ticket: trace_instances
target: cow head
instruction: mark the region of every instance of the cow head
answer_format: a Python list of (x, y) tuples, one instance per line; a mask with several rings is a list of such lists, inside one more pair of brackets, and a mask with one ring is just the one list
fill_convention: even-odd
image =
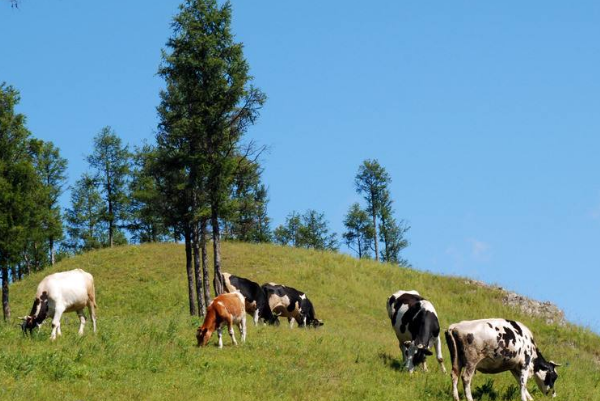
[(300, 308), (301, 321), (298, 323), (308, 326), (317, 327), (321, 326), (325, 323), (323, 321), (316, 318), (315, 313), (314, 307), (312, 303), (308, 298), (304, 297), (301, 301)]
[(196, 335), (198, 343), (197, 346), (200, 347), (206, 346), (212, 335), (212, 331), (205, 327), (199, 327)]
[(406, 366), (410, 373), (414, 372), (414, 368), (427, 361), (425, 357), (433, 355), (431, 351), (421, 345), (415, 345), (413, 341), (404, 341), (403, 346), (404, 358), (406, 362)]
[(555, 368), (561, 365), (551, 361), (546, 361), (538, 350), (538, 357), (534, 361), (534, 376), (536, 383), (541, 391), (544, 395), (549, 395), (552, 393), (553, 397), (557, 396), (554, 387), (555, 381), (559, 378)]
[(21, 325), (22, 331), (26, 334), (28, 330), (31, 335), (34, 328), (39, 327), (46, 318), (48, 313), (48, 297), (46, 292), (43, 292), (41, 296), (35, 299), (29, 316), (21, 317), (23, 321)]

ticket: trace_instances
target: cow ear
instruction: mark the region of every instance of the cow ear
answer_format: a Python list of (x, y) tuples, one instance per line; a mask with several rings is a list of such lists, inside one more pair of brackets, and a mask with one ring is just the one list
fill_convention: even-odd
[(405, 341), (403, 344), (404, 346), (408, 348), (409, 347), (411, 346), (412, 342), (410, 341)]
[(424, 349), (423, 352), (425, 355), (430, 356), (434, 354), (429, 350), (427, 349)]
[(557, 363), (556, 363), (552, 361), (547, 362), (554, 367), (559, 367), (562, 365)]

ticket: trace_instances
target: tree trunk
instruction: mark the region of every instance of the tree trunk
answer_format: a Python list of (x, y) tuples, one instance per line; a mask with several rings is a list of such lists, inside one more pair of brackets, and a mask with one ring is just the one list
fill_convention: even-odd
[(199, 230), (198, 223), (195, 223), (193, 227), (193, 245), (194, 267), (194, 271), (196, 283), (196, 297), (198, 308), (198, 312), (197, 310), (199, 316), (204, 316), (205, 312), (203, 289), (202, 273), (200, 267), (201, 263), (200, 258), (200, 235)]
[(377, 231), (376, 212), (376, 208), (374, 204), (374, 197), (372, 197), (372, 206), (373, 212), (372, 219), (373, 217), (374, 236), (375, 256), (375, 260), (379, 262), (379, 255), (378, 242)]
[(8, 269), (5, 265), (1, 268), (2, 280), (2, 294), (3, 316), (5, 322), (10, 320), (10, 314), (11, 316), (9, 301), (9, 278)]
[(221, 270), (220, 237), (220, 233), (218, 217), (218, 212), (217, 208), (213, 205), (211, 215), (212, 235), (213, 243), (214, 265), (214, 282), (215, 296), (221, 295), (222, 291), (222, 275)]
[(112, 218), (109, 223), (109, 245), (111, 249), (113, 246), (113, 223)]
[(54, 242), (54, 238), (52, 237), (49, 238), (50, 257), (50, 259), (52, 267), (55, 263), (55, 253)]
[(197, 313), (196, 304), (194, 294), (194, 279), (192, 267), (192, 252), (191, 235), (191, 231), (187, 226), (184, 231), (185, 243), (186, 263), (186, 267), (188, 283), (188, 293), (189, 303), (190, 315), (195, 316)]
[(206, 308), (211, 302), (210, 291), (209, 268), (208, 252), (207, 247), (207, 219), (203, 218), (200, 224), (200, 238), (201, 244), (202, 262), (203, 278), (204, 292), (205, 302), (204, 304)]
[(359, 259), (362, 259), (362, 251), (360, 237), (361, 233), (359, 231), (357, 236), (358, 238), (357, 242), (358, 246), (358, 249)]

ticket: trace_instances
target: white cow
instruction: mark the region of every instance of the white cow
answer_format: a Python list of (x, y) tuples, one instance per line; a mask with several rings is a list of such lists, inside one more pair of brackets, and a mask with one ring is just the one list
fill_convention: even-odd
[(61, 336), (60, 320), (63, 313), (76, 311), (80, 320), (79, 335), (83, 334), (85, 324), (84, 309), (87, 305), (93, 324), (93, 329), (96, 333), (96, 308), (94, 280), (92, 275), (80, 269), (70, 271), (55, 273), (45, 277), (38, 286), (32, 309), (29, 316), (23, 318), (22, 329), (32, 331), (34, 327), (39, 327), (48, 316), (52, 318), (52, 325), (51, 340), (55, 340), (57, 334)]

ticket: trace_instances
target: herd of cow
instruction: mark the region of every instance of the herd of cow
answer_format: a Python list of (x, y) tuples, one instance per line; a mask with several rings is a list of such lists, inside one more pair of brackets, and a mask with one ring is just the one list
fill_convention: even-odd
[[(558, 376), (555, 368), (560, 365), (545, 359), (539, 350), (529, 329), (520, 322), (502, 319), (482, 319), (452, 324), (444, 333), (453, 366), (451, 372), (453, 398), (458, 401), (458, 377), (462, 378), (465, 395), (468, 401), (473, 401), (470, 387), (472, 378), (476, 371), (491, 373), (510, 371), (517, 380), (520, 387), (521, 401), (532, 401), (526, 386), (528, 380), (532, 375), (543, 395), (555, 395), (554, 384)], [(287, 317), (291, 329), (295, 320), (301, 326), (320, 326), (324, 323), (315, 317), (314, 306), (304, 293), (288, 286), (272, 283), (262, 285), (224, 272), (222, 278), (225, 293), (215, 297), (209, 306), (203, 324), (197, 331), (198, 346), (205, 346), (216, 329), (218, 336), (218, 345), (222, 347), (222, 329), (226, 324), (233, 343), (237, 345), (233, 329), (234, 325), (239, 326), (242, 342), (246, 336), (246, 313), (252, 315), (255, 326), (261, 319), (267, 324), (279, 324), (279, 316)], [(434, 348), (442, 371), (446, 373), (442, 355), (439, 320), (433, 304), (424, 298), (416, 291), (401, 291), (389, 296), (387, 303), (387, 311), (398, 340), (406, 369), (412, 373), (417, 365), (421, 365), (427, 370), (426, 357), (432, 354), (430, 348)], [(96, 332), (96, 306), (94, 281), (92, 275), (79, 269), (48, 275), (38, 286), (31, 313), (23, 318), (22, 329), (31, 331), (42, 324), (47, 317), (52, 317), (51, 340), (61, 335), (60, 320), (63, 313), (75, 311), (80, 319), (79, 335), (83, 334), (85, 323), (84, 308), (88, 308)]]

